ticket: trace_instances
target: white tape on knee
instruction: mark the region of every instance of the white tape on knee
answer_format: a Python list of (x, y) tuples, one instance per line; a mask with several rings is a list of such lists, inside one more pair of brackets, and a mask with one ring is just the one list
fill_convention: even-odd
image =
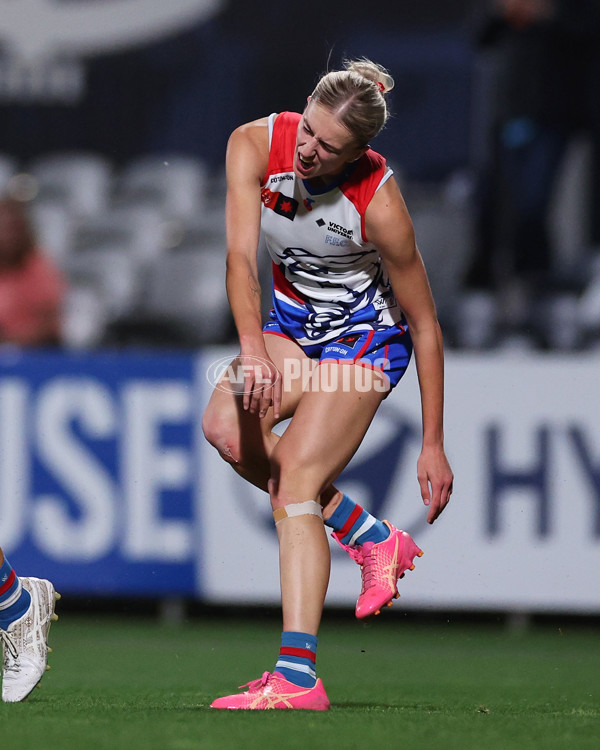
[(293, 503), (277, 509), (272, 513), (276, 524), (288, 517), (293, 517), (303, 515), (315, 515), (322, 518), (322, 508), (320, 504), (314, 501), (307, 501), (299, 503)]

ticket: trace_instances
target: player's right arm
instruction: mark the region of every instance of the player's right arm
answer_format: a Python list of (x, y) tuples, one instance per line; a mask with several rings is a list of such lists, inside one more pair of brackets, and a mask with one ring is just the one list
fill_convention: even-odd
[[(259, 283), (257, 254), (260, 232), (261, 201), (260, 197), (261, 183), (268, 167), (269, 150), (267, 117), (240, 126), (231, 135), (228, 144), (226, 158), (227, 190), (226, 213), (227, 257), (226, 285), (229, 302), (239, 338), (242, 355), (269, 360), (262, 335), (261, 292)], [(276, 416), (279, 412), (280, 398), (279, 388), (281, 381), (273, 364), (270, 370), (265, 366), (260, 374), (261, 382), (270, 379), (278, 385), (273, 388), (256, 388), (252, 375), (247, 376), (243, 402), (245, 409), (263, 415), (272, 400)]]

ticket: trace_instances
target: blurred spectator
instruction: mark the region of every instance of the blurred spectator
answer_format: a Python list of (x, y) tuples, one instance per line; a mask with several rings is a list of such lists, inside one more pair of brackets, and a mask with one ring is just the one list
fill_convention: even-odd
[(24, 346), (41, 346), (56, 345), (60, 343), (61, 309), (63, 300), (64, 286), (61, 275), (51, 262), (35, 244), (32, 228), (22, 203), (11, 198), (0, 199), (0, 342)]
[[(591, 142), (593, 156), (591, 205), (597, 205), (600, 195), (600, 4), (597, 0), (495, 0), (478, 7), (484, 16), (479, 26), (478, 40), (483, 50), (494, 50), (499, 57), (500, 71), (488, 158), (478, 177), (475, 253), (466, 278), (467, 289), (480, 294), (467, 295), (466, 302), (471, 305), (470, 320), (476, 322), (473, 345), (489, 343), (492, 320), (497, 312), (492, 294), (508, 281), (517, 281), (508, 287), (521, 293), (510, 297), (508, 313), (512, 313), (515, 327), (520, 328), (530, 319), (535, 298), (564, 289), (565, 281), (553, 275), (553, 251), (548, 229), (548, 214), (558, 171), (572, 136), (584, 131)], [(590, 243), (600, 245), (600, 219), (597, 211), (591, 211)]]

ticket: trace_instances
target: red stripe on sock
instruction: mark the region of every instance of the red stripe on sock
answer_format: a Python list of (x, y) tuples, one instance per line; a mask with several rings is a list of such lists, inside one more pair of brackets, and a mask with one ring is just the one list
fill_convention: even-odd
[(352, 527), (363, 511), (363, 508), (357, 504), (350, 515), (346, 522), (342, 528), (336, 532), (340, 539), (348, 534), (348, 533)]
[(316, 662), (316, 653), (308, 649), (299, 648), (291, 647), (280, 647), (280, 655), (285, 656), (292, 656), (310, 659), (311, 661)]
[(15, 571), (12, 569), (7, 580), (0, 588), (0, 596), (4, 595), (13, 585), (15, 581), (16, 577)]

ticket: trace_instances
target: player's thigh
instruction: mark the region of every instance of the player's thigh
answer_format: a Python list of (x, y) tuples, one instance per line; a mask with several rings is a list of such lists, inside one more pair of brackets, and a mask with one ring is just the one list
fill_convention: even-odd
[(311, 387), (302, 394), (293, 418), (271, 457), (279, 472), (301, 472), (307, 478), (323, 487), (335, 479), (348, 463), (360, 445), (378, 408), (387, 392), (387, 386), (379, 374), (361, 366), (348, 363), (321, 363), (315, 370)]
[[(203, 415), (202, 428), (206, 439), (220, 451), (224, 456), (228, 456), (240, 462), (244, 456), (262, 455), (265, 450), (266, 440), (274, 425), (272, 409), (261, 420), (257, 413), (251, 413), (243, 408), (243, 390), (241, 360), (238, 356), (233, 358), (219, 380), (215, 385)], [(232, 380), (231, 373), (237, 376)]]
[(220, 448), (226, 443), (229, 452), (237, 453), (235, 446), (249, 446), (253, 444), (258, 448), (268, 440), (275, 424), (289, 418), (293, 415), (302, 394), (303, 379), (298, 373), (309, 374), (314, 367), (314, 363), (295, 342), (282, 336), (264, 334), (267, 352), (283, 378), (282, 401), (279, 419), (275, 419), (272, 408), (268, 409), (266, 415), (260, 419), (257, 413), (251, 413), (243, 408), (243, 400), (238, 382), (239, 378), (234, 378), (236, 385), (231, 384), (231, 374), (240, 371), (241, 359), (239, 355), (233, 358), (214, 388), (203, 416), (203, 428), (206, 438), (213, 444)]
[(282, 400), (280, 420), (290, 418), (295, 412), (304, 391), (309, 385), (313, 372), (316, 366), (316, 362), (307, 356), (301, 347), (291, 339), (280, 335), (264, 333), (264, 338), (267, 352), (281, 374), (282, 380)]

